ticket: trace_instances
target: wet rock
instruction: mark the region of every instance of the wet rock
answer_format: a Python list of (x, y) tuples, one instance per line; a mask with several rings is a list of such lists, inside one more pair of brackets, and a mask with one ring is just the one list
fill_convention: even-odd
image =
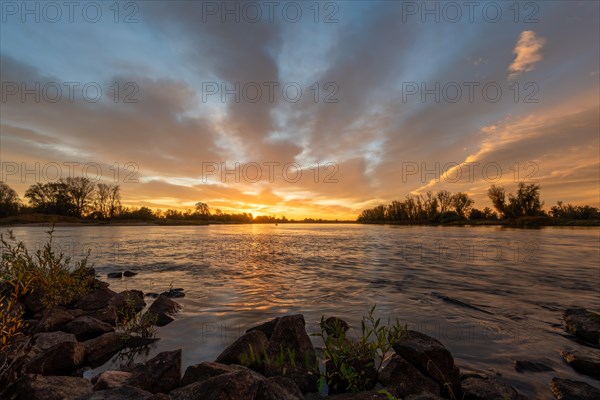
[(433, 394), (426, 392), (420, 394), (407, 396), (402, 400), (443, 400), (443, 398)]
[(74, 307), (86, 311), (90, 311), (103, 309), (107, 307), (110, 301), (116, 294), (115, 292), (107, 288), (97, 288), (89, 291), (77, 301)]
[(229, 364), (236, 364), (245, 366), (251, 368), (259, 368), (262, 362), (263, 355), (269, 344), (269, 341), (264, 333), (256, 329), (241, 336), (229, 346), (219, 355), (215, 361), (216, 363)]
[(339, 318), (335, 317), (330, 317), (325, 320), (325, 330), (328, 335), (332, 335), (337, 338), (336, 333), (338, 330), (346, 333), (349, 329), (349, 324), (345, 321)]
[(298, 387), (294, 381), (285, 377), (277, 376), (275, 377), (271, 377), (260, 382), (260, 384), (257, 395), (254, 399), (258, 400), (304, 400), (304, 396), (302, 392)]
[(181, 381), (180, 386), (186, 386), (197, 382), (201, 382), (215, 376), (223, 375), (224, 374), (238, 371), (245, 368), (240, 366), (221, 364), (214, 362), (203, 362), (199, 364), (192, 365), (187, 368)]
[(58, 376), (27, 375), (19, 379), (15, 386), (15, 399), (24, 400), (86, 400), (93, 394), (92, 389), (92, 385), (87, 379), (75, 377)]
[(153, 315), (156, 319), (156, 326), (164, 326), (168, 324), (174, 320), (173, 316), (182, 308), (179, 304), (169, 298), (165, 296), (160, 295), (152, 304), (147, 311), (148, 315)]
[(418, 369), (423, 374), (434, 379), (442, 388), (442, 394), (447, 393), (449, 388), (455, 397), (460, 398), (460, 390), (461, 386), (459, 369), (454, 365), (454, 361), (450, 352), (437, 340), (431, 337), (416, 331), (409, 330), (398, 343), (393, 346), (395, 352)]
[(181, 288), (177, 288), (179, 289), (172, 289), (168, 291), (162, 292), (161, 295), (171, 298), (181, 298), (185, 296), (185, 294)]
[(169, 394), (173, 400), (207, 400), (211, 399), (220, 400), (255, 400), (262, 382), (267, 379), (246, 369), (223, 374), (173, 390)]
[(464, 400), (526, 400), (527, 398), (519, 393), (511, 386), (492, 378), (486, 379), (468, 378), (462, 381), (462, 391)]
[(386, 400), (388, 399), (387, 395), (381, 393), (377, 390), (370, 390), (357, 393), (349, 393), (330, 395), (324, 398), (317, 393), (313, 394), (312, 393), (306, 396), (305, 399), (310, 400), (317, 400), (321, 399), (330, 400)]
[(142, 291), (136, 290), (126, 290), (115, 295), (109, 302), (109, 308), (114, 308), (119, 313), (124, 313), (124, 312), (132, 314), (140, 312), (145, 306), (144, 296)]
[(125, 277), (129, 277), (136, 276), (138, 273), (127, 270), (123, 272), (123, 276)]
[(395, 396), (403, 397), (414, 394), (419, 394), (425, 391), (436, 395), (440, 395), (440, 389), (437, 382), (425, 376), (411, 364), (398, 355), (394, 354), (389, 362), (379, 373), (379, 381), (384, 387), (393, 389)]
[(304, 393), (316, 391), (318, 376), (316, 354), (309, 337), (306, 332), (305, 327), (305, 321), (303, 315), (292, 315), (290, 316), (284, 316), (279, 319), (270, 338), (266, 352), (271, 362), (265, 364), (265, 376), (286, 376), (294, 380)]
[(26, 315), (31, 316), (44, 310), (44, 306), (41, 293), (38, 291), (33, 291), (35, 292), (30, 292), (24, 296), (23, 301), (24, 306), (25, 304), (26, 310)]
[(61, 308), (56, 307), (43, 313), (43, 316), (40, 321), (36, 328), (36, 332), (50, 332), (63, 330), (64, 327), (75, 318), (71, 313)]
[(142, 364), (137, 365), (131, 370), (132, 375), (128, 382), (128, 384), (153, 393), (167, 393), (179, 386), (181, 377), (181, 350), (165, 352), (160, 353), (150, 360)]
[(584, 354), (576, 350), (571, 351), (561, 351), (560, 353), (563, 358), (575, 371), (595, 378), (600, 380), (600, 352), (589, 350)]
[(149, 400), (153, 396), (152, 393), (145, 391), (135, 387), (125, 385), (110, 389), (97, 391), (88, 399), (91, 400)]
[(280, 317), (276, 317), (276, 318), (266, 322), (250, 328), (246, 330), (246, 333), (257, 330), (261, 331), (266, 335), (269, 340), (276, 326), (280, 319)]
[(551, 391), (558, 400), (596, 400), (600, 398), (600, 390), (584, 382), (575, 381), (568, 379), (563, 379), (555, 377), (552, 380), (550, 384)]
[(46, 350), (47, 350), (56, 345), (65, 342), (77, 342), (75, 335), (68, 333), (60, 331), (54, 332), (48, 332), (38, 333), (34, 335), (33, 340), (34, 345), (31, 351), (31, 354), (35, 355)]
[(112, 325), (89, 316), (82, 316), (75, 319), (66, 325), (65, 330), (70, 333), (75, 334), (79, 340), (85, 340), (93, 338), (105, 333), (114, 331)]
[(121, 272), (109, 272), (111, 273), (107, 273), (107, 278), (114, 279), (119, 279), (123, 277), (123, 273)]
[(115, 332), (108, 332), (96, 338), (88, 340), (83, 343), (85, 347), (85, 356), (88, 363), (94, 367), (101, 365), (107, 361), (118, 352), (125, 347), (126, 342)]
[(563, 313), (567, 331), (579, 338), (594, 345), (600, 345), (600, 315), (582, 308), (575, 308), (573, 309), (568, 309)]
[(84, 312), (84, 316), (85, 315), (89, 316), (101, 321), (109, 324), (112, 326), (116, 326), (117, 314), (115, 308), (110, 306), (105, 308), (91, 311)]
[(85, 346), (78, 342), (61, 342), (39, 353), (28, 362), (26, 368), (28, 373), (47, 375), (68, 375), (78, 367), (83, 364), (85, 357)]
[(145, 293), (145, 297), (155, 298), (159, 297), (159, 293), (151, 292), (147, 292), (149, 293)]
[(110, 370), (104, 372), (97, 376), (92, 379), (92, 383), (94, 384), (93, 390), (95, 391), (113, 389), (122, 386), (126, 385), (128, 380), (131, 378), (131, 373), (124, 371), (116, 371)]
[(539, 362), (530, 361), (524, 360), (516, 360), (514, 366), (515, 370), (518, 372), (531, 372), (535, 373), (538, 372), (542, 372), (553, 371), (554, 369), (546, 364)]

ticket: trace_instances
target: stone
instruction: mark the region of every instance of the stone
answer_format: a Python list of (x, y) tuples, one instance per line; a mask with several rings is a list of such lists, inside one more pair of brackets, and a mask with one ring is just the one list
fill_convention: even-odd
[(132, 386), (125, 385), (114, 388), (105, 390), (96, 391), (88, 400), (149, 400), (153, 396), (152, 393), (143, 390)]
[(85, 340), (100, 336), (102, 334), (114, 331), (113, 326), (108, 323), (99, 320), (89, 316), (82, 316), (75, 319), (66, 325), (65, 330), (70, 333), (75, 334), (79, 340)]
[(74, 308), (81, 309), (85, 311), (91, 311), (98, 310), (106, 308), (109, 304), (109, 302), (116, 294), (115, 292), (107, 288), (99, 288), (97, 289), (93, 289), (89, 291), (76, 302)]
[(166, 296), (160, 295), (151, 305), (147, 311), (148, 315), (153, 315), (156, 319), (156, 326), (164, 326), (173, 321), (174, 320), (173, 316), (182, 308), (179, 304), (167, 297)]
[(595, 378), (600, 380), (600, 352), (589, 350), (588, 349), (585, 354), (576, 350), (570, 351), (561, 351), (560, 353), (563, 358), (575, 371)]
[(259, 330), (255, 330), (247, 333), (238, 338), (219, 355), (215, 361), (216, 363), (229, 364), (236, 364), (245, 366), (250, 368), (254, 367), (259, 368), (262, 363), (263, 355), (269, 345), (269, 341), (265, 334)]
[[(288, 377), (295, 381), (302, 391), (304, 393), (316, 391), (319, 374), (317, 368), (317, 363), (316, 354), (309, 337), (306, 332), (305, 327), (305, 321), (303, 315), (296, 315), (284, 316), (279, 319), (270, 338), (266, 352), (271, 362), (265, 364), (265, 376), (275, 376), (279, 375)], [(295, 360), (289, 360), (292, 356)]]
[(584, 382), (569, 380), (571, 379), (563, 379), (555, 377), (552, 380), (550, 384), (551, 391), (558, 400), (596, 400), (600, 398), (600, 389), (594, 387)]
[(128, 380), (131, 378), (131, 372), (124, 371), (120, 371), (108, 370), (93, 378), (92, 382), (94, 385), (93, 390), (95, 391), (113, 389), (122, 386), (126, 385)]
[(417, 331), (408, 330), (404, 336), (393, 347), (395, 352), (418, 369), (424, 375), (430, 377), (438, 383), (442, 389), (442, 394), (447, 393), (450, 389), (455, 397), (460, 398), (460, 391), (461, 385), (459, 369), (455, 366), (453, 358), (451, 354), (438, 340)]
[(267, 322), (266, 322), (250, 328), (246, 330), (246, 333), (257, 330), (261, 331), (266, 335), (269, 340), (274, 330), (276, 325), (279, 321), (281, 317), (277, 317)]
[(165, 352), (160, 353), (150, 360), (142, 364), (135, 365), (131, 372), (132, 375), (128, 382), (128, 384), (153, 393), (167, 393), (180, 385), (181, 373), (181, 350)]
[(567, 309), (564, 313), (564, 318), (567, 330), (578, 338), (597, 346), (600, 344), (600, 315), (582, 308), (575, 308), (571, 309)]
[(56, 307), (50, 310), (44, 312), (42, 317), (35, 329), (36, 332), (50, 332), (63, 330), (65, 326), (75, 318), (71, 313), (61, 308)]
[(125, 311), (131, 314), (140, 312), (145, 306), (144, 296), (142, 291), (136, 290), (126, 290), (115, 295), (109, 302), (109, 307), (114, 308), (117, 312), (117, 313)]
[(138, 273), (127, 270), (123, 272), (123, 276), (125, 277), (129, 277), (136, 276)]
[(349, 324), (345, 321), (339, 318), (335, 317), (330, 317), (325, 320), (325, 330), (328, 335), (334, 335), (332, 336), (337, 337), (335, 334), (338, 329), (346, 333), (349, 329)]
[(554, 369), (546, 364), (539, 362), (523, 360), (518, 360), (514, 362), (514, 367), (517, 372), (534, 372), (532, 373), (542, 372), (553, 371)]
[(38, 291), (34, 291), (26, 294), (23, 299), (23, 303), (26, 308), (26, 315), (31, 316), (44, 310), (44, 305), (42, 299), (42, 294)]
[(384, 368), (379, 372), (379, 381), (385, 388), (393, 388), (394, 395), (403, 398), (408, 395), (419, 394), (425, 391), (440, 396), (440, 386), (433, 380), (425, 376), (415, 367), (400, 356), (395, 353)]
[(28, 373), (47, 375), (65, 375), (69, 374), (82, 364), (85, 359), (85, 347), (82, 343), (76, 342), (61, 342), (39, 353), (27, 363), (26, 368)]
[(48, 332), (38, 333), (34, 335), (33, 340), (34, 344), (31, 353), (34, 355), (49, 349), (54, 346), (60, 343), (67, 342), (76, 342), (76, 336), (72, 334), (60, 331), (54, 332)]
[(83, 316), (86, 315), (106, 323), (111, 324), (111, 326), (116, 326), (117, 315), (116, 311), (114, 307), (107, 306), (106, 308), (84, 312)]
[(183, 289), (172, 289), (168, 291), (166, 291), (161, 293), (161, 295), (171, 298), (181, 298), (185, 296), (185, 294), (183, 291)]
[(93, 394), (92, 389), (92, 384), (86, 379), (77, 377), (59, 376), (25, 375), (16, 382), (14, 390), (16, 395), (15, 399), (32, 400), (86, 400)]
[(487, 379), (467, 378), (462, 381), (462, 391), (464, 400), (526, 400), (527, 398), (519, 393), (511, 386), (492, 378)]
[(280, 376), (274, 376), (260, 382), (260, 384), (257, 395), (254, 399), (258, 400), (304, 400), (304, 395), (294, 381), (288, 378)]
[(119, 279), (123, 277), (123, 273), (121, 272), (109, 272), (111, 273), (107, 273), (107, 278), (114, 279)]
[(317, 394), (312, 394), (305, 397), (308, 400), (316, 400), (320, 399), (333, 400), (388, 400), (388, 398), (385, 394), (381, 393), (377, 390), (370, 390), (357, 393), (349, 393), (330, 395), (324, 398)]
[(169, 394), (173, 400), (255, 400), (262, 382), (266, 379), (251, 371), (246, 369), (223, 374), (173, 390)]
[(214, 362), (203, 362), (199, 364), (192, 365), (187, 368), (181, 381), (180, 386), (186, 386), (194, 383), (203, 381), (215, 376), (223, 375), (224, 374), (238, 371), (244, 368), (240, 366), (221, 364)]
[(126, 343), (116, 332), (108, 332), (96, 338), (88, 340), (83, 343), (85, 347), (85, 356), (87, 361), (91, 366), (95, 367), (103, 364), (122, 349), (125, 347)]
[(149, 293), (145, 293), (145, 297), (148, 297), (155, 298), (159, 297), (159, 293), (151, 292), (147, 292)]

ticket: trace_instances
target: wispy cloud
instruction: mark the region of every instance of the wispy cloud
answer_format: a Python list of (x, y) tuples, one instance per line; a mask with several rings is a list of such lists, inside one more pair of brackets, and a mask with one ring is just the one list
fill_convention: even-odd
[(523, 31), (520, 35), (519, 39), (513, 51), (516, 55), (515, 59), (509, 67), (510, 74), (509, 79), (514, 79), (522, 73), (535, 69), (535, 65), (543, 59), (541, 51), (546, 42), (544, 38), (537, 36), (534, 31)]

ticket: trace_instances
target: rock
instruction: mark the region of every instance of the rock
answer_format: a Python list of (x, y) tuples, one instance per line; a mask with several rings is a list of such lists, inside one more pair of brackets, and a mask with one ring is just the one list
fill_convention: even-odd
[(577, 337), (596, 346), (600, 344), (600, 315), (582, 308), (576, 308), (572, 309), (567, 309), (564, 313), (564, 318), (567, 330)]
[(152, 395), (148, 400), (171, 400), (171, 398), (169, 395), (161, 393), (156, 393)]
[(417, 395), (411, 395), (404, 398), (403, 400), (443, 400), (443, 398), (430, 393), (425, 392)]
[(149, 293), (145, 293), (145, 297), (157, 298), (159, 295), (158, 293), (152, 292), (147, 292)]
[(125, 347), (126, 342), (115, 332), (108, 332), (96, 338), (88, 340), (84, 342), (86, 359), (89, 364), (93, 367), (95, 367), (103, 364), (122, 349)]
[(288, 378), (280, 376), (275, 376), (262, 381), (261, 381), (256, 398), (256, 400), (304, 400), (304, 396), (302, 392), (298, 387), (294, 381)]
[(71, 313), (61, 308), (56, 307), (43, 313), (43, 316), (36, 328), (36, 332), (50, 332), (63, 330), (64, 327), (75, 318)]
[(131, 377), (131, 373), (124, 371), (116, 371), (110, 370), (104, 372), (97, 376), (92, 379), (92, 383), (94, 384), (93, 390), (95, 391), (113, 389), (117, 387), (124, 386)]
[(121, 272), (111, 272), (107, 274), (107, 278), (114, 279), (119, 279), (123, 277), (123, 273)]
[(136, 276), (138, 273), (127, 270), (123, 272), (123, 276), (125, 277), (129, 277)]
[(420, 373), (415, 367), (400, 356), (395, 353), (384, 368), (379, 372), (379, 381), (385, 388), (393, 388), (395, 396), (404, 398), (406, 396), (414, 394), (419, 394), (425, 391), (439, 396), (440, 392), (440, 388), (436, 382)]
[(15, 385), (14, 391), (16, 395), (15, 399), (24, 400), (86, 400), (93, 394), (92, 389), (92, 385), (87, 379), (75, 377), (59, 376), (26, 375), (19, 379)]
[(311, 394), (304, 397), (308, 400), (316, 400), (320, 399), (331, 400), (387, 400), (388, 398), (386, 395), (381, 393), (377, 390), (370, 390), (357, 393), (349, 393), (330, 395), (324, 398), (317, 394)]
[(173, 321), (174, 320), (173, 316), (181, 309), (180, 305), (166, 296), (160, 295), (151, 305), (147, 311), (148, 315), (154, 315), (156, 319), (156, 326), (164, 326)]
[(171, 298), (181, 298), (185, 296), (185, 294), (183, 291), (183, 289), (172, 289), (168, 291), (166, 291), (161, 293), (161, 295)]
[(96, 319), (100, 321), (105, 322), (114, 326), (116, 325), (117, 315), (115, 308), (109, 306), (102, 309), (84, 312), (84, 315), (86, 315)]
[(265, 378), (249, 370), (245, 369), (223, 374), (173, 390), (169, 394), (173, 400), (254, 400), (256, 397), (262, 382)]
[(251, 368), (260, 368), (262, 363), (263, 355), (269, 344), (269, 341), (264, 333), (258, 330), (255, 330), (247, 333), (238, 338), (219, 355), (215, 361), (216, 363), (229, 364), (236, 364), (245, 366)]
[(60, 331), (55, 332), (50, 332), (38, 333), (34, 335), (33, 340), (34, 344), (31, 353), (34, 355), (49, 349), (54, 346), (60, 343), (67, 342), (77, 342), (75, 335), (67, 333)]
[(302, 391), (304, 393), (316, 391), (317, 385), (318, 375), (316, 354), (309, 337), (306, 332), (305, 327), (305, 321), (303, 315), (292, 315), (290, 316), (284, 316), (279, 319), (270, 338), (266, 352), (271, 362), (265, 364), (265, 375), (269, 377), (279, 375), (288, 377), (295, 381)]
[(128, 382), (128, 384), (148, 391), (152, 393), (167, 393), (179, 386), (181, 377), (181, 349), (176, 351), (164, 352), (160, 353), (150, 360), (142, 364), (137, 365), (131, 370), (132, 375)]
[(68, 375), (78, 367), (83, 364), (85, 357), (85, 347), (82, 343), (76, 342), (61, 342), (38, 354), (27, 363), (26, 368), (28, 373), (47, 375)]
[(546, 364), (539, 362), (530, 361), (522, 360), (516, 360), (514, 366), (515, 370), (518, 372), (542, 372), (553, 371), (554, 369)]
[(81, 316), (68, 323), (65, 329), (68, 332), (76, 335), (79, 340), (85, 340), (93, 338), (105, 333), (114, 331), (112, 325), (89, 316)]
[(142, 291), (136, 290), (127, 290), (115, 295), (109, 302), (109, 308), (111, 307), (115, 309), (119, 313), (127, 312), (133, 314), (140, 312), (145, 306), (144, 296)]
[(257, 330), (261, 331), (266, 335), (269, 340), (274, 330), (276, 325), (279, 321), (281, 317), (276, 317), (276, 318), (256, 326), (252, 327), (247, 330), (246, 329), (246, 333)]
[(555, 377), (550, 383), (550, 387), (555, 397), (559, 400), (596, 400), (600, 398), (600, 390), (584, 382), (575, 381), (568, 379), (563, 379)]
[(93, 289), (89, 291), (77, 301), (74, 307), (86, 311), (90, 311), (102, 309), (106, 308), (108, 306), (109, 302), (116, 294), (115, 292), (107, 288), (99, 288), (97, 289)]
[(330, 317), (325, 320), (325, 330), (328, 335), (333, 335), (334, 337), (338, 337), (334, 334), (339, 330), (345, 333), (349, 330), (349, 324), (345, 321), (336, 317)]
[(442, 388), (442, 394), (446, 393), (451, 388), (454, 397), (460, 398), (460, 390), (461, 386), (459, 369), (454, 365), (454, 361), (451, 354), (440, 342), (433, 338), (416, 331), (410, 330), (401, 338), (400, 342), (393, 346), (395, 352), (413, 365), (424, 375), (430, 377), (438, 383)]
[(23, 303), (26, 308), (26, 315), (30, 316), (43, 311), (44, 309), (44, 305), (42, 299), (42, 294), (38, 291), (33, 291), (35, 292), (30, 292), (25, 295), (23, 299)]
[(504, 383), (492, 378), (486, 379), (468, 378), (462, 381), (462, 391), (464, 400), (526, 400), (527, 398), (519, 393), (512, 387)]
[(110, 389), (97, 391), (88, 399), (91, 400), (149, 400), (153, 396), (152, 393), (145, 391), (135, 387), (125, 385)]
[(187, 368), (181, 381), (180, 386), (186, 386), (194, 383), (203, 381), (215, 376), (223, 375), (224, 374), (238, 371), (245, 368), (240, 366), (221, 364), (214, 362), (203, 362), (199, 364), (192, 365)]
[(563, 358), (575, 371), (595, 378), (600, 380), (600, 352), (589, 350), (584, 354), (576, 350), (571, 351), (561, 351), (560, 353)]

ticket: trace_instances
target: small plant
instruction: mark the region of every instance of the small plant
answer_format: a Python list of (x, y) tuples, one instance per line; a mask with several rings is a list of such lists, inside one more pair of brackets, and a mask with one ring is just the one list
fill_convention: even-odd
[(323, 359), (325, 366), (325, 372), (321, 374), (319, 382), (319, 390), (323, 391), (325, 384), (329, 387), (329, 393), (356, 392), (372, 389), (375, 383), (377, 375), (385, 360), (388, 353), (394, 344), (398, 342), (408, 329), (397, 321), (392, 326), (388, 318), (388, 325), (383, 325), (380, 318), (375, 319), (374, 314), (376, 306), (373, 306), (367, 315), (361, 320), (361, 335), (357, 340), (347, 337), (347, 328), (337, 319), (326, 319), (323, 315), (320, 322), (320, 332), (314, 335), (321, 337), (325, 345)]
[(151, 338), (155, 336), (156, 332), (156, 328), (157, 316), (151, 313), (142, 313), (137, 311), (135, 305), (135, 300), (132, 295), (126, 293), (124, 306), (117, 310), (115, 310), (116, 319), (115, 324), (117, 332), (121, 334), (124, 339), (129, 339), (134, 337)]

